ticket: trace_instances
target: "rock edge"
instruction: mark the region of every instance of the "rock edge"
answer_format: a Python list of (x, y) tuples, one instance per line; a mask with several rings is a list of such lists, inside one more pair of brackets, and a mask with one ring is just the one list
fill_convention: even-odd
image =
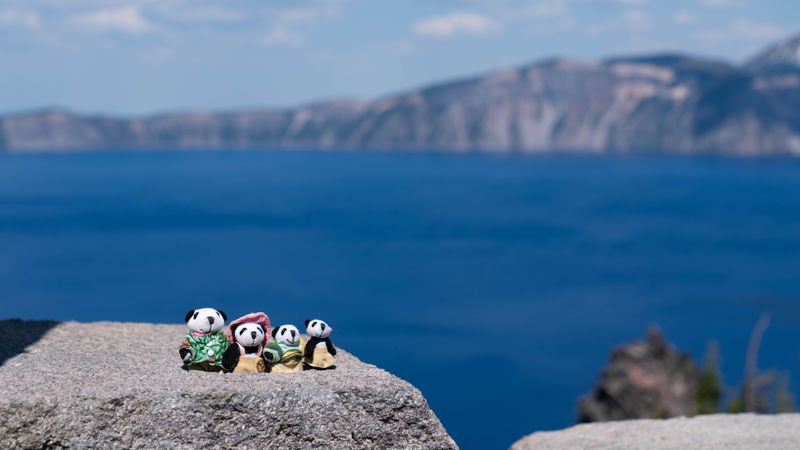
[(761, 415), (749, 414), (728, 415), (718, 414), (690, 418), (684, 417), (662, 420), (651, 419), (585, 424), (577, 425), (561, 431), (537, 432), (520, 439), (510, 447), (514, 450), (553, 449), (640, 449), (685, 450), (690, 449), (723, 450), (740, 449), (745, 450), (775, 450), (800, 448), (800, 414)]
[(341, 350), (337, 358), (337, 369), (330, 371), (308, 371), (297, 374), (216, 374), (182, 371), (176, 351), (186, 329), (180, 325), (166, 325), (102, 322), (90, 323), (64, 323), (0, 320), (0, 382), (6, 389), (0, 401), (0, 448), (384, 448), (451, 449), (457, 448), (418, 389), (398, 378)]

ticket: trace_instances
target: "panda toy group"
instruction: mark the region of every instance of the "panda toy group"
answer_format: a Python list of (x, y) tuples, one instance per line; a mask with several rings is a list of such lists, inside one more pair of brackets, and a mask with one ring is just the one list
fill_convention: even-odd
[(322, 370), (335, 368), (336, 361), (335, 356), (337, 352), (329, 336), (333, 331), (331, 327), (323, 321), (318, 319), (305, 321), (306, 328), (306, 332), (310, 338), (305, 346), (304, 353), (304, 363), (306, 369), (311, 369)]
[(185, 320), (188, 330), (179, 349), (179, 355), (185, 369), (213, 372), (256, 373), (270, 372), (275, 373), (292, 373), (310, 369), (322, 370), (335, 368), (337, 351), (330, 338), (333, 329), (324, 321), (317, 319), (305, 321), (308, 342), (304, 341), (299, 330), (293, 325), (288, 324), (272, 329), (267, 315), (263, 312), (251, 313), (231, 322), (227, 334), (223, 331), (228, 316), (222, 311), (212, 308), (200, 308), (188, 311)]
[(183, 363), (184, 368), (188, 370), (196, 370), (214, 372), (223, 371), (222, 357), (229, 347), (229, 341), (222, 330), (227, 319), (226, 315), (223, 311), (212, 308), (201, 308), (188, 311), (184, 318), (188, 328), (187, 333), (179, 349), (179, 355)]
[(265, 352), (270, 352), (272, 362), (269, 366), (269, 372), (274, 373), (291, 373), (298, 372), (303, 370), (303, 353), (304, 342), (298, 329), (294, 325), (286, 324), (274, 329), (272, 333), (272, 338), (267, 345)]
[(268, 317), (263, 311), (246, 315), (232, 322), (229, 327), (229, 338), (230, 348), (223, 354), (222, 365), (227, 372), (240, 373), (262, 373), (267, 371), (267, 362), (271, 360), (272, 354), (265, 351), (265, 345), (270, 333), (270, 322)]

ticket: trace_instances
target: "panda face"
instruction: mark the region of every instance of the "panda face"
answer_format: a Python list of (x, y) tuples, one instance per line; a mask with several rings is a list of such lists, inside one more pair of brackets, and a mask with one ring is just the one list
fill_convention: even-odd
[(265, 334), (264, 328), (259, 323), (244, 323), (234, 327), (233, 334), (236, 341), (243, 346), (248, 347), (255, 347), (260, 345), (264, 342)]
[(203, 333), (214, 333), (222, 329), (227, 319), (227, 315), (223, 311), (212, 308), (202, 308), (191, 310), (186, 314), (185, 319), (188, 328), (194, 332)]
[(295, 346), (299, 343), (300, 339), (300, 333), (298, 329), (293, 325), (283, 325), (275, 329), (274, 329), (272, 333), (274, 338), (279, 342), (288, 345)]
[(332, 328), (328, 324), (321, 320), (317, 319), (311, 320), (305, 320), (307, 334), (312, 337), (322, 338), (326, 338), (332, 333)]

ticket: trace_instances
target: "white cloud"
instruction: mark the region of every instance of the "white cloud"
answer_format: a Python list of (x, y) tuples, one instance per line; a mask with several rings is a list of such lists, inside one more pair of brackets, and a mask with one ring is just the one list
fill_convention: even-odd
[(71, 24), (81, 27), (112, 31), (117, 31), (129, 33), (141, 33), (150, 30), (152, 27), (151, 23), (144, 18), (138, 8), (134, 6), (121, 7), (123, 8), (99, 10), (73, 17), (71, 20)]
[(676, 23), (684, 25), (692, 23), (697, 21), (698, 17), (694, 14), (684, 9), (676, 11), (673, 17)]
[(323, 16), (325, 16), (331, 13), (330, 11), (311, 7), (297, 7), (299, 8), (294, 8), (283, 11), (278, 15), (278, 20), (285, 23), (292, 22), (312, 22)]
[(699, 0), (700, 4), (706, 7), (713, 8), (727, 8), (735, 6), (739, 6), (742, 2), (739, 0)]
[(298, 34), (290, 30), (284, 25), (279, 24), (273, 27), (270, 31), (261, 41), (264, 45), (270, 46), (285, 45), (298, 44), (302, 42), (302, 37)]
[(549, 0), (551, 1), (537, 2), (527, 8), (524, 12), (534, 17), (544, 18), (549, 17), (561, 17), (567, 15), (568, 11), (567, 5), (564, 0)]
[(171, 10), (167, 13), (167, 17), (174, 20), (189, 22), (237, 22), (242, 20), (243, 16), (239, 13), (235, 11), (217, 7), (208, 7), (192, 8), (190, 5), (179, 9)]
[(628, 28), (636, 30), (642, 30), (647, 29), (653, 26), (653, 21), (648, 14), (641, 10), (635, 9), (623, 11), (622, 21)]
[(735, 52), (741, 56), (758, 50), (768, 43), (783, 38), (793, 30), (778, 25), (764, 22), (756, 22), (748, 20), (738, 20), (718, 28), (705, 29), (694, 34), (694, 38), (705, 45), (710, 46), (716, 50), (725, 49), (731, 53)]
[(9, 10), (4, 11), (0, 11), (0, 26), (9, 26), (22, 27), (30, 29), (37, 29), (41, 27), (42, 23), (41, 19), (38, 14), (32, 12)]
[(273, 14), (273, 22), (268, 33), (260, 39), (261, 43), (268, 46), (289, 45), (301, 44), (304, 40), (304, 33), (311, 26), (322, 20), (331, 19), (338, 17), (339, 11), (337, 4), (319, 4), (315, 6), (298, 7), (286, 9)]
[(614, 3), (625, 6), (641, 6), (646, 4), (649, 3), (649, 0), (614, 0)]
[(414, 23), (412, 27), (413, 32), (418, 35), (445, 38), (460, 34), (480, 35), (499, 30), (501, 27), (497, 22), (486, 16), (472, 12), (455, 12), (447, 15), (431, 17), (419, 20)]
[(731, 28), (732, 32), (744, 37), (760, 39), (766, 39), (781, 38), (788, 34), (790, 30), (778, 25), (767, 23), (748, 21), (750, 20), (739, 20), (732, 23)]

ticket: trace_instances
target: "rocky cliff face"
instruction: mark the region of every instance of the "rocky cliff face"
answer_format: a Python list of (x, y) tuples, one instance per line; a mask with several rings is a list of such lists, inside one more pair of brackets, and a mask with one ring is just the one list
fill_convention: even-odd
[(639, 151), (757, 155), (800, 154), (800, 34), (768, 49), (742, 67), (677, 55), (611, 59), (596, 63), (552, 60), (367, 102), (329, 102), (283, 111), (250, 111), (209, 114), (193, 113), (173, 114), (137, 119), (78, 116), (61, 110), (8, 116), (0, 120), (0, 147), (10, 151), (94, 149), (201, 148), (336, 148), (404, 150), (435, 149), (455, 151), (561, 151), (584, 152)]
[(366, 364), (340, 350), (335, 371), (309, 371), (293, 374), (226, 374), (182, 371), (176, 349), (184, 334), (184, 326), (98, 322), (90, 324), (40, 322), (0, 321), (0, 384), (4, 389), (0, 401), (0, 449), (42, 448), (292, 448), (385, 448), (440, 449), (457, 448), (417, 388), (374, 366)]
[(579, 402), (579, 422), (595, 422), (647, 418), (667, 418), (693, 414), (694, 398), (700, 377), (700, 372), (688, 354), (678, 352), (668, 344), (659, 331), (655, 328), (650, 330), (647, 337), (643, 340), (624, 345), (614, 350), (593, 391)]

